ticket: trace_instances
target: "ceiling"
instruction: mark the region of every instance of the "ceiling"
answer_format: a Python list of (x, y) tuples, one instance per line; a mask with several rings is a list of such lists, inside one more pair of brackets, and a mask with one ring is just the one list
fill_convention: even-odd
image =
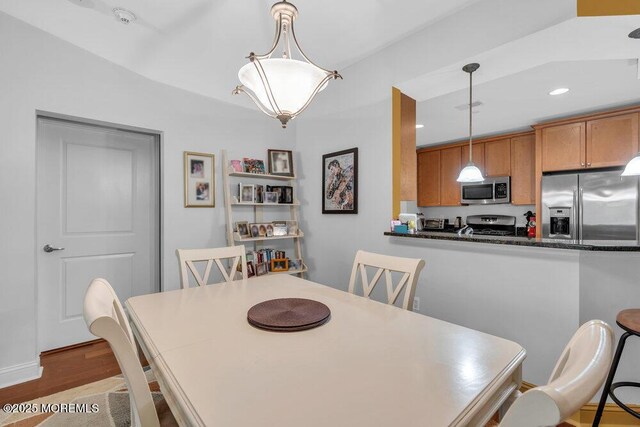
[[(248, 61), (244, 58), (252, 51), (259, 53), (267, 51), (272, 41), (275, 24), (269, 12), (272, 0), (0, 0), (0, 10), (106, 59), (154, 80), (210, 97), (247, 106), (250, 102), (244, 97), (231, 97), (231, 91), (237, 83), (237, 70)], [(321, 66), (338, 70), (442, 18), (479, 0), (404, 0), (400, 8), (395, 0), (294, 0), (300, 14), (296, 26), (297, 36), (307, 55)], [(117, 21), (111, 11), (115, 6), (124, 6), (139, 18), (135, 23), (126, 26)]]
[[(640, 84), (637, 60), (617, 60), (575, 61), (552, 62), (501, 78), (474, 85), (474, 101), (479, 101), (483, 104), (474, 108), (474, 135), (479, 136), (525, 129), (531, 130), (530, 125), (559, 117), (634, 103), (640, 99)], [(467, 138), (468, 134), (468, 110), (455, 108), (468, 103), (468, 88), (417, 103), (417, 121), (426, 127), (417, 130), (417, 145), (426, 145)], [(550, 96), (549, 91), (560, 87), (570, 88), (570, 92), (557, 96)], [(461, 79), (466, 79), (468, 87), (468, 75), (462, 75)]]
[[(640, 16), (612, 16), (606, 17), (574, 18), (474, 56), (399, 84), (400, 89), (418, 101), (417, 121), (426, 125), (417, 135), (417, 145), (429, 145), (467, 138), (468, 134), (468, 109), (461, 111), (453, 107), (468, 104), (469, 76), (460, 69), (467, 62), (478, 62), (482, 65), (474, 75), (474, 100), (484, 104), (474, 110), (474, 136), (489, 135), (524, 129), (535, 123), (580, 113), (632, 104), (640, 102), (640, 84), (637, 60), (640, 56), (640, 40), (628, 39), (627, 34), (640, 25)], [(547, 92), (559, 87), (567, 87), (572, 90), (567, 94), (555, 97), (549, 96)]]

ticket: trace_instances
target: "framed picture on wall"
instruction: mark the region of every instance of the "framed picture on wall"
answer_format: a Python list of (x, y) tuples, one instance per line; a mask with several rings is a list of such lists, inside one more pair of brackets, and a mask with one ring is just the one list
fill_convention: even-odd
[(215, 156), (212, 154), (192, 152), (184, 152), (184, 207), (215, 207)]
[(358, 147), (350, 149), (323, 155), (323, 163), (322, 167), (323, 175), (322, 180), (323, 184), (322, 197), (322, 214), (357, 214), (358, 155)]

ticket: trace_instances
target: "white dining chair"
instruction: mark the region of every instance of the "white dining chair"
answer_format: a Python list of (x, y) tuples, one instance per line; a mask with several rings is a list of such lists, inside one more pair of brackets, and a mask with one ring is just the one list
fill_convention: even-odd
[[(113, 289), (107, 280), (98, 277), (92, 281), (85, 295), (84, 304), (84, 319), (91, 333), (107, 341), (115, 355), (124, 377), (130, 397), (131, 421), (132, 426), (156, 427), (161, 425), (159, 419), (146, 377), (141, 365), (135, 341), (125, 313)], [(169, 424), (175, 424), (175, 420), (167, 420)]]
[(556, 426), (574, 414), (595, 395), (604, 382), (613, 356), (614, 344), (614, 333), (608, 324), (599, 320), (591, 320), (580, 327), (566, 346), (557, 363), (549, 380), (548, 384), (531, 389), (519, 396), (507, 411), (500, 423), (499, 427), (527, 427)]
[[(189, 275), (193, 276), (198, 286), (203, 286), (207, 285), (210, 277), (213, 264), (215, 263), (225, 281), (228, 282), (235, 280), (238, 265), (241, 265), (241, 278), (246, 279), (247, 275), (246, 251), (244, 245), (218, 248), (194, 249), (177, 249), (176, 253), (178, 257), (180, 268), (181, 286), (184, 290), (189, 287)], [(203, 274), (201, 276), (196, 266), (196, 263), (205, 263)], [(222, 260), (230, 260), (231, 266), (229, 270), (223, 265)]]
[[(398, 257), (378, 254), (359, 250), (356, 255), (353, 266), (349, 284), (349, 292), (355, 294), (357, 276), (360, 275), (361, 282), (363, 290), (363, 296), (369, 298), (372, 292), (384, 273), (385, 276), (387, 295), (387, 302), (394, 305), (402, 291), (406, 288), (402, 305), (402, 308), (411, 311), (418, 277), (425, 264), (424, 260)], [(371, 281), (368, 280), (367, 267), (378, 268)], [(393, 281), (392, 272), (400, 272), (402, 275), (398, 283), (394, 286)]]

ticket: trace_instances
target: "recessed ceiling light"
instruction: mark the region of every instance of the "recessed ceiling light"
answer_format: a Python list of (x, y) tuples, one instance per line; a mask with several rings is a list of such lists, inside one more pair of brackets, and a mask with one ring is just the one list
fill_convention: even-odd
[(416, 129), (420, 129), (425, 127), (424, 126), (423, 124), (416, 124)]
[(555, 96), (563, 94), (569, 92), (570, 89), (568, 88), (558, 88), (554, 90), (553, 89), (550, 93), (549, 91), (549, 95)]

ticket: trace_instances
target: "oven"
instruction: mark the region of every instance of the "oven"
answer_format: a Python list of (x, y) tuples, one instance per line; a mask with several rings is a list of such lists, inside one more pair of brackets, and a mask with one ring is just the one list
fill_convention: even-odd
[(489, 204), (510, 203), (510, 176), (502, 177), (486, 178), (483, 182), (469, 183), (461, 183), (461, 204)]

